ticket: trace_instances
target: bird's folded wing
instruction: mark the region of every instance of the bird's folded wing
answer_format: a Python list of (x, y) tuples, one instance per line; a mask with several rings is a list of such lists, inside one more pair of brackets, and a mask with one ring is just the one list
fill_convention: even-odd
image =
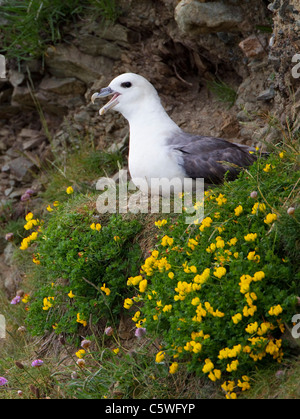
[(237, 175), (242, 167), (247, 167), (255, 161), (256, 157), (249, 153), (248, 149), (218, 138), (192, 135), (183, 132), (167, 142), (169, 146), (179, 155), (179, 163), (184, 169), (188, 177), (195, 178), (203, 178), (207, 182), (217, 184), (221, 182), (224, 178), (225, 173), (228, 172), (228, 180), (234, 179)]

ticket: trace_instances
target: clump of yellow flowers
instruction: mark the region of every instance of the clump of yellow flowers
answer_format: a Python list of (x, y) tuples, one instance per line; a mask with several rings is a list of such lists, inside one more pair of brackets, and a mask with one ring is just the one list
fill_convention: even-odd
[(27, 230), (32, 230), (32, 229), (37, 227), (37, 231), (33, 231), (30, 235), (24, 238), (21, 243), (20, 248), (21, 250), (25, 250), (29, 248), (32, 242), (36, 240), (38, 236), (38, 226), (40, 225), (40, 221), (37, 219), (32, 218), (34, 217), (33, 212), (29, 212), (25, 217), (26, 224), (24, 225), (24, 229)]
[[(280, 225), (280, 214), (273, 204), (281, 205), (282, 197), (277, 201), (269, 185), (263, 192), (263, 186), (257, 186), (254, 176), (240, 187), (238, 196), (230, 192), (230, 187), (205, 192), (205, 216), (199, 225), (184, 225), (183, 216), (174, 224), (167, 218), (154, 222), (160, 233), (157, 244), (143, 263), (138, 276), (128, 278), (127, 286), (131, 289), (136, 289), (139, 296), (137, 314), (132, 318), (136, 322), (142, 315), (147, 332), (159, 333), (165, 345), (156, 355), (155, 362), (169, 364), (169, 372), (174, 375), (186, 364), (212, 381), (218, 383), (227, 398), (234, 399), (241, 392), (248, 390), (251, 386), (251, 371), (268, 358), (281, 362), (284, 354), (281, 336), (285, 328), (284, 323), (289, 321), (296, 299), (290, 288), (290, 274), (286, 259), (275, 252), (276, 230)], [(261, 175), (270, 180), (275, 167), (272, 162), (259, 167)], [(131, 310), (135, 305), (134, 297), (123, 302), (126, 309)], [(281, 188), (282, 193), (287, 197), (289, 192)], [(266, 197), (275, 201), (270, 204)]]

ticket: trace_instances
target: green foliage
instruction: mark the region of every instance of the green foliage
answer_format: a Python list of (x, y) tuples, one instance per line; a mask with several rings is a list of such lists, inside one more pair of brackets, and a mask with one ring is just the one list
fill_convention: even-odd
[(63, 1), (57, 0), (46, 0), (42, 1), (36, 0), (6, 0), (1, 6), (1, 16), (6, 22), (3, 29), (2, 48), (5, 53), (7, 58), (16, 58), (19, 60), (28, 60), (42, 56), (48, 46), (61, 41), (63, 37), (63, 26), (70, 22), (75, 20), (78, 16), (84, 13), (93, 11), (94, 15), (103, 17), (107, 20), (115, 21), (119, 14), (115, 1), (107, 0), (67, 0)]
[(125, 162), (124, 157), (120, 151), (113, 153), (109, 153), (94, 149), (94, 144), (81, 140), (79, 150), (67, 154), (66, 162), (63, 164), (59, 161), (51, 167), (50, 166), (44, 167), (44, 172), (47, 177), (49, 182), (46, 190), (43, 194), (43, 198), (48, 202), (64, 199), (66, 187), (71, 184), (75, 185), (83, 193), (92, 189), (90, 185), (103, 176), (111, 176), (118, 171), (119, 167), (124, 165)]
[(120, 315), (125, 290), (127, 277), (132, 271), (136, 271), (141, 257), (140, 246), (133, 240), (141, 228), (141, 224), (136, 220), (125, 219), (118, 215), (103, 218), (100, 225), (94, 209), (96, 198), (96, 194), (93, 198), (82, 195), (72, 196), (68, 202), (61, 204), (49, 214), (46, 221), (39, 229), (39, 234), (35, 244), (34, 260), (37, 264), (36, 280), (38, 285), (30, 300), (27, 322), (30, 329), (34, 334), (41, 334), (48, 330), (53, 330), (53, 325), (57, 333), (76, 333), (80, 322), (85, 328), (88, 323), (97, 324), (102, 317), (112, 322)]
[(237, 98), (237, 92), (230, 86), (226, 83), (222, 81), (217, 80), (213, 80), (215, 81), (207, 82), (207, 88), (214, 94), (215, 94), (219, 101), (223, 103), (227, 103), (230, 108), (234, 105)]
[[(249, 170), (243, 171), (238, 180), (206, 192), (205, 203), (205, 218), (200, 225), (185, 225), (185, 215), (179, 216), (175, 223), (164, 220), (156, 224), (162, 231), (158, 244), (141, 267), (141, 274), (128, 280), (129, 287), (135, 286), (141, 297), (134, 317), (138, 327), (147, 327), (147, 332), (161, 337), (162, 347), (156, 358), (157, 362), (171, 362), (171, 373), (184, 364), (191, 370), (221, 383), (228, 398), (235, 398), (237, 392), (248, 389), (250, 384), (248, 375), (260, 364), (266, 365), (270, 360), (281, 361), (284, 354), (284, 343), (281, 338), (286, 323), (290, 329), (292, 316), (297, 312), (296, 297), (299, 292), (300, 271), (299, 266), (299, 210), (292, 216), (287, 214), (288, 204), (297, 198), (299, 173), (286, 154), (281, 157), (272, 156), (268, 161), (260, 160)], [(134, 300), (127, 299), (124, 306), (133, 310)], [(249, 195), (257, 190), (257, 197)]]

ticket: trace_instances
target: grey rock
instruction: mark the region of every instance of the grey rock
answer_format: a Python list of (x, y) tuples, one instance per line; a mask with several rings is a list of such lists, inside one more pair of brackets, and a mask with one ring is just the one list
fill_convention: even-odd
[(85, 124), (89, 122), (91, 118), (89, 114), (86, 110), (82, 110), (80, 111), (74, 115), (74, 120), (79, 124)]
[(196, 0), (181, 0), (175, 10), (175, 19), (180, 30), (187, 35), (193, 35), (209, 33), (225, 32), (229, 32), (238, 30), (240, 25), (244, 19), (241, 8), (237, 6), (232, 6), (219, 1), (214, 1), (206, 3), (203, 3)]
[(76, 43), (79, 50), (89, 55), (96, 56), (102, 56), (110, 58), (114, 60), (117, 60), (121, 58), (122, 50), (120, 46), (113, 42), (108, 41), (104, 39), (96, 37), (97, 36), (87, 34), (87, 35), (81, 37)]
[(14, 177), (19, 181), (24, 181), (24, 182), (30, 179), (31, 177), (31, 172), (34, 167), (35, 166), (33, 162), (29, 160), (22, 156), (13, 160), (8, 163), (10, 170)]
[(44, 137), (40, 136), (26, 141), (22, 144), (24, 152), (25, 151), (30, 150), (35, 148), (39, 146), (44, 140)]
[(2, 166), (1, 171), (4, 172), (9, 172), (10, 171), (10, 167), (9, 164), (6, 164)]
[(72, 45), (58, 45), (55, 49), (48, 47), (47, 54), (45, 61), (49, 71), (54, 77), (61, 78), (74, 77), (86, 83), (92, 82), (96, 79), (101, 77), (104, 75), (109, 75), (112, 69), (113, 61), (106, 57), (95, 57), (82, 53), (79, 49)]
[(19, 189), (15, 190), (11, 193), (9, 197), (10, 199), (14, 199), (18, 198), (19, 199), (23, 194), (23, 189)]
[(5, 189), (4, 194), (7, 198), (11, 193), (13, 191), (13, 187), (12, 187)]
[(275, 92), (273, 88), (269, 88), (261, 92), (260, 93), (257, 98), (257, 100), (262, 101), (269, 101), (274, 98), (275, 94)]
[(60, 79), (53, 77), (45, 77), (39, 85), (39, 89), (55, 93), (59, 95), (83, 95), (86, 89), (85, 84), (74, 77), (69, 77)]
[(8, 79), (11, 85), (15, 87), (19, 85), (24, 81), (25, 77), (26, 76), (22, 73), (14, 70), (10, 70), (8, 74)]
[(40, 131), (35, 130), (26, 128), (24, 128), (20, 131), (19, 136), (21, 137), (30, 138), (40, 136)]
[(29, 88), (22, 86), (16, 86), (13, 91), (11, 104), (14, 105), (19, 105), (25, 108), (31, 108), (35, 106), (30, 92)]

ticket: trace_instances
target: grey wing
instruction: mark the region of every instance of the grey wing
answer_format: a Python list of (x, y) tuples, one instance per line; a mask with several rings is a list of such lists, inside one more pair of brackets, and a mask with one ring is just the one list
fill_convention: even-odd
[(211, 137), (194, 136), (190, 134), (182, 133), (181, 138), (181, 142), (179, 137), (170, 141), (170, 146), (175, 150), (180, 153), (181, 159), (181, 163), (188, 177), (195, 178), (204, 178), (205, 182), (216, 184), (221, 183), (224, 179), (226, 172), (228, 172), (227, 179), (232, 181), (237, 175), (242, 167), (247, 167), (254, 163), (256, 157), (252, 154), (244, 147), (240, 147), (236, 144), (231, 143), (223, 139)]

